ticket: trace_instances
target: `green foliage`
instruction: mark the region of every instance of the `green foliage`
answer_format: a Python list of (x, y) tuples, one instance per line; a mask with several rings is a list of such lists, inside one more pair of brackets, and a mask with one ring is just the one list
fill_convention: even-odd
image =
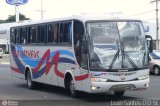
[[(16, 20), (16, 16), (14, 15), (9, 15), (7, 19), (5, 20), (0, 20), (0, 23), (4, 23), (15, 22)], [(22, 14), (19, 14), (19, 17), (20, 21), (25, 20), (30, 20), (30, 18), (26, 18), (26, 16)]]
[(5, 23), (5, 21), (4, 20), (0, 20), (0, 23)]

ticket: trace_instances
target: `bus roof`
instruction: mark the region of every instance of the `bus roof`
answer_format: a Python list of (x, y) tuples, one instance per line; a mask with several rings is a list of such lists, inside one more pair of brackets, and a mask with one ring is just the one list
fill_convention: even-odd
[(109, 20), (107, 21), (119, 20), (134, 21), (141, 21), (139, 19), (127, 18), (123, 18), (117, 17), (119, 18), (109, 17), (105, 15), (73, 15), (69, 17), (58, 18), (47, 20), (31, 21), (33, 20), (22, 22), (21, 22), (15, 25), (15, 27), (26, 25), (27, 27), (27, 25), (31, 25), (43, 23), (46, 23), (59, 21), (72, 20), (78, 20), (84, 23), (88, 21), (100, 21)]

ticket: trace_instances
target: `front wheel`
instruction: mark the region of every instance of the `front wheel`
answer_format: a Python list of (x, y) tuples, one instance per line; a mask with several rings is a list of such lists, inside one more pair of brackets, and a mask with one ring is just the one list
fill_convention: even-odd
[(125, 91), (115, 91), (114, 94), (119, 97), (122, 97), (124, 95)]
[(75, 89), (75, 84), (73, 79), (71, 79), (69, 85), (69, 91), (71, 96), (74, 97), (78, 97), (79, 96), (79, 92)]

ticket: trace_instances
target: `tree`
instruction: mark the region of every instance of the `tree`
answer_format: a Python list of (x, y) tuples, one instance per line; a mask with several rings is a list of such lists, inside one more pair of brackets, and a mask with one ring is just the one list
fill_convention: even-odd
[(4, 23), (5, 21), (4, 20), (0, 20), (0, 23)]
[[(8, 19), (4, 20), (4, 23), (13, 22), (17, 21), (16, 20), (16, 16), (14, 15), (9, 15)], [(20, 21), (25, 20), (30, 20), (30, 18), (26, 18), (26, 16), (22, 14), (19, 14), (19, 17)], [(1, 22), (1, 21), (0, 20), (0, 22)]]

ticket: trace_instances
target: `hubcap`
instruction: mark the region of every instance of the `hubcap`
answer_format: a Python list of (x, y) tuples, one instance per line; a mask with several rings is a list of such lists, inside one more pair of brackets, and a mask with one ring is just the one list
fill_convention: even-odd
[(70, 82), (70, 91), (73, 95), (75, 92), (75, 88), (73, 80)]
[(157, 76), (159, 73), (159, 69), (157, 67), (154, 69), (154, 72)]
[(28, 78), (27, 79), (28, 85), (30, 88), (31, 84), (31, 77), (29, 72), (28, 74)]

